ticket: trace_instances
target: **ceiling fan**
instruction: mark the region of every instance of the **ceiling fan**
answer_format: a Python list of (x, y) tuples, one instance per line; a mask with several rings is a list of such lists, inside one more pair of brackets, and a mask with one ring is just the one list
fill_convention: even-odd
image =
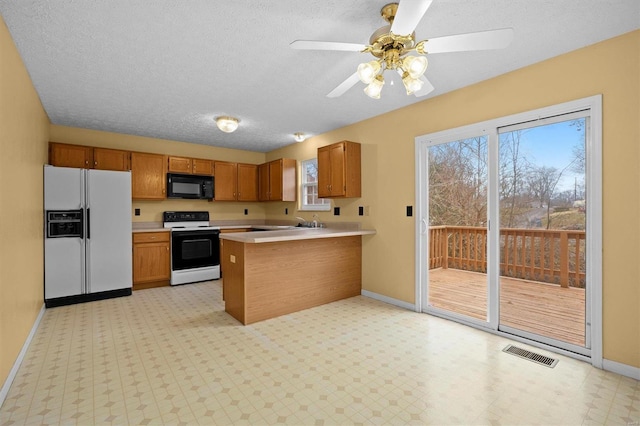
[[(310, 50), (330, 50), (369, 53), (375, 58), (359, 65), (356, 72), (326, 95), (331, 98), (339, 97), (359, 81), (367, 84), (363, 92), (377, 100), (385, 83), (383, 73), (387, 70), (394, 70), (400, 75), (408, 95), (412, 94), (417, 97), (424, 96), (435, 89), (424, 75), (428, 64), (426, 55), (437, 53), (497, 49), (508, 47), (513, 38), (513, 29), (509, 28), (440, 37), (416, 42), (414, 30), (431, 4), (433, 0), (400, 0), (399, 3), (390, 3), (382, 7), (380, 14), (389, 24), (378, 29), (370, 36), (369, 45), (353, 43), (301, 40), (293, 41), (290, 45), (293, 49)], [(408, 54), (415, 51), (418, 56)]]

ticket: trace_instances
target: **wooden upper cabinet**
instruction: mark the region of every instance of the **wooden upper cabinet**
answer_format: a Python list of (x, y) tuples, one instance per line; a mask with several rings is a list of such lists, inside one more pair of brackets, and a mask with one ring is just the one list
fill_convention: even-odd
[(132, 152), (131, 157), (132, 189), (132, 198), (140, 200), (162, 200), (166, 198), (166, 185), (167, 157), (163, 155), (146, 153)]
[(237, 166), (237, 201), (258, 201), (258, 165), (252, 164), (243, 164), (239, 163)]
[(259, 197), (260, 201), (296, 201), (296, 160), (292, 159), (279, 159), (260, 165), (259, 170)]
[(270, 182), (269, 167), (269, 163), (265, 163), (258, 166), (258, 193), (259, 201), (269, 201)]
[(126, 151), (100, 148), (94, 148), (93, 153), (93, 169), (104, 170), (126, 171), (130, 170), (130, 152)]
[(130, 170), (130, 152), (126, 151), (102, 148), (97, 148), (85, 146), (54, 143), (49, 143), (49, 163), (55, 166), (105, 170), (126, 171)]
[(168, 172), (174, 173), (191, 174), (192, 166), (192, 159), (188, 158), (181, 157), (169, 156), (168, 159)]
[(92, 168), (93, 162), (93, 148), (85, 146), (56, 143), (49, 143), (49, 163), (54, 166), (80, 168)]
[(170, 156), (168, 158), (168, 171), (172, 173), (207, 175), (212, 175), (213, 165), (213, 161), (211, 160), (190, 158)]
[(192, 173), (199, 175), (213, 175), (213, 160), (197, 159), (192, 159)]
[(217, 201), (233, 201), (237, 200), (237, 163), (214, 161), (215, 179), (214, 183), (215, 189), (214, 199)]
[(317, 158), (318, 160), (318, 190), (320, 198), (348, 198), (361, 196), (361, 145), (357, 143), (348, 141), (343, 141), (334, 144), (318, 148)]

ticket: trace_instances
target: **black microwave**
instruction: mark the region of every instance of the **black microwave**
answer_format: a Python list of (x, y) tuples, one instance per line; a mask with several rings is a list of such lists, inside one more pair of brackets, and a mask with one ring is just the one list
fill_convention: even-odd
[(214, 177), (212, 176), (179, 174), (171, 173), (167, 173), (167, 197), (170, 198), (197, 199), (214, 199)]

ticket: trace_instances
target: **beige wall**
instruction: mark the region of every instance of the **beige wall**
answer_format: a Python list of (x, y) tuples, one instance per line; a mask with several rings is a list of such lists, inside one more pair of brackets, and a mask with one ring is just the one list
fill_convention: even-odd
[[(377, 229), (377, 235), (363, 239), (363, 287), (368, 290), (407, 302), (414, 302), (415, 281), (414, 272), (414, 218), (405, 217), (405, 206), (415, 204), (414, 139), (418, 136), (598, 94), (603, 94), (603, 274), (604, 358), (640, 368), (640, 176), (638, 171), (640, 162), (640, 106), (640, 30), (629, 34), (545, 61), (460, 90), (427, 100), (399, 110), (311, 138), (306, 142), (269, 153), (267, 159), (290, 157), (300, 160), (313, 157), (317, 147), (345, 139), (363, 143), (362, 173), (363, 190), (362, 199), (338, 201), (334, 204), (342, 207), (341, 220), (358, 220), (357, 205), (370, 205), (370, 217), (364, 217), (363, 225)], [(282, 211), (268, 206), (267, 217), (280, 217)], [(331, 213), (321, 215), (323, 220), (335, 220)], [(371, 102), (364, 96), (362, 102)]]
[(0, 16), (0, 387), (4, 383), (28, 335), (43, 304), (43, 168), (46, 158), (49, 121), (4, 22)]
[[(53, 125), (50, 129), (50, 141), (90, 146), (145, 152), (216, 160), (257, 164), (265, 162), (265, 154), (263, 153), (223, 148), (152, 138)], [(132, 221), (137, 222), (162, 222), (162, 211), (185, 210), (209, 211), (212, 220), (254, 219), (265, 219), (265, 206), (261, 203), (233, 202), (209, 202), (205, 200), (167, 200), (162, 202), (154, 201), (134, 201), (132, 205)], [(140, 208), (140, 216), (133, 216), (136, 208)], [(244, 215), (244, 209), (248, 209), (248, 215)]]

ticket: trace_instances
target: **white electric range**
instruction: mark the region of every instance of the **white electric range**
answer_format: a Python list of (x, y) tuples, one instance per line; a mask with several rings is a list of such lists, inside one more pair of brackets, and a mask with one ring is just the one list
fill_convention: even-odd
[(219, 227), (213, 227), (209, 225), (209, 211), (169, 211), (163, 213), (163, 227), (171, 229), (171, 276), (170, 285), (176, 285), (211, 280), (220, 279), (220, 262)]

